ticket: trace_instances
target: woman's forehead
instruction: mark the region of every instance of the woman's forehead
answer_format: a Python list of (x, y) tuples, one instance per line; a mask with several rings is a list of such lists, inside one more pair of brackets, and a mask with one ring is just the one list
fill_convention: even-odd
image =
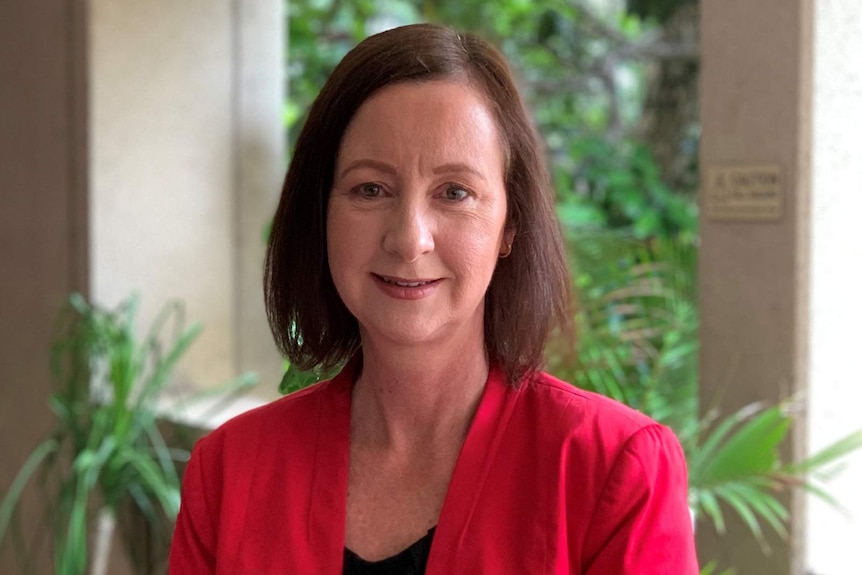
[(448, 80), (404, 83), (386, 87), (367, 100), (359, 109), (350, 123), (342, 140), (339, 152), (339, 169), (361, 158), (386, 159), (393, 162), (414, 161), (420, 158), (432, 163), (445, 164), (480, 162), (502, 163), (503, 159), (498, 128), (495, 119), (484, 98), (476, 89), (461, 81)]

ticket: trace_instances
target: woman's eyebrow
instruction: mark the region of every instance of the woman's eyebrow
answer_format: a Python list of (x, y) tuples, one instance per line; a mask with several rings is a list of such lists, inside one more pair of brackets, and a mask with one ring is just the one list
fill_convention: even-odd
[(394, 166), (380, 161), (369, 159), (359, 159), (352, 162), (340, 173), (339, 178), (344, 178), (346, 174), (353, 170), (365, 167), (375, 169), (382, 172), (393, 175), (397, 175), (397, 172)]
[(481, 172), (467, 164), (463, 163), (459, 163), (448, 163), (436, 167), (431, 171), (435, 174), (448, 173), (469, 173), (483, 180), (486, 180), (485, 175)]
[[(397, 171), (394, 166), (385, 162), (371, 159), (359, 159), (353, 161), (339, 174), (339, 178), (343, 178), (352, 170), (363, 168), (370, 168), (392, 175), (397, 175)], [(432, 169), (433, 174), (452, 173), (469, 173), (483, 180), (486, 180), (485, 174), (467, 164), (458, 162), (453, 162), (440, 165)]]

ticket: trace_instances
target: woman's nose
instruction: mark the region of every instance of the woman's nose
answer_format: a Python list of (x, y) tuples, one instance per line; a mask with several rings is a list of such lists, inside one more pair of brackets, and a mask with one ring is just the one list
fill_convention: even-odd
[(383, 241), (383, 247), (386, 251), (395, 255), (407, 262), (414, 262), (421, 256), (434, 250), (434, 243), (431, 219), (422, 206), (405, 203), (400, 205), (390, 213)]

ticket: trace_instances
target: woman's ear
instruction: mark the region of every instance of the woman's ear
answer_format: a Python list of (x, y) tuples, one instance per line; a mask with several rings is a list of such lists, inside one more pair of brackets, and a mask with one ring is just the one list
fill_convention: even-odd
[(516, 231), (514, 225), (510, 223), (504, 232), (504, 240), (507, 245), (512, 245), (515, 239)]
[(500, 251), (499, 256), (502, 260), (512, 254), (513, 244), (515, 237), (515, 230), (514, 226), (509, 225), (504, 232), (503, 239), (503, 245)]

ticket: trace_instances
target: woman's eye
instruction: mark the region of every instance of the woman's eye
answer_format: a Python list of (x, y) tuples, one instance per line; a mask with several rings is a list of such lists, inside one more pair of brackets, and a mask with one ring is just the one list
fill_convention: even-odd
[(362, 197), (367, 198), (375, 198), (380, 196), (383, 192), (382, 186), (378, 184), (372, 183), (367, 183), (359, 186), (357, 189), (358, 194)]
[(448, 186), (445, 191), (444, 194), (445, 199), (453, 201), (458, 201), (463, 200), (467, 198), (469, 194), (466, 190), (460, 187), (456, 186)]

